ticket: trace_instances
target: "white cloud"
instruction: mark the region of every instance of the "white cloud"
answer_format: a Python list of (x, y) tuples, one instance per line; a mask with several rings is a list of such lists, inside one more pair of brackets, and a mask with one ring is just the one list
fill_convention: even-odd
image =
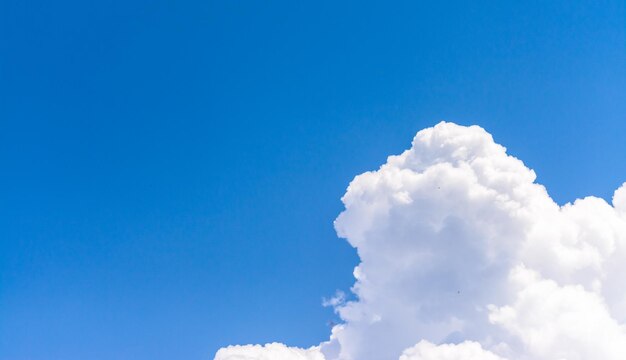
[(598, 293), (587, 291), (580, 285), (559, 286), (555, 281), (541, 278), (538, 273), (522, 267), (513, 270), (510, 277), (513, 284), (520, 286), (514, 303), (500, 308), (491, 307), (490, 320), (501, 326), (525, 344), (525, 355), (529, 355), (533, 359), (566, 359), (570, 360), (587, 359), (620, 360), (626, 357), (626, 332), (610, 314), (605, 303)]
[(504, 360), (504, 359), (490, 352), (483, 349), (479, 343), (467, 341), (457, 345), (451, 344), (436, 345), (426, 341), (420, 341), (417, 345), (404, 351), (399, 360)]
[(272, 343), (264, 346), (258, 345), (232, 346), (220, 349), (217, 353), (214, 360), (324, 360), (323, 356), (320, 352), (318, 347), (314, 347), (307, 349), (303, 349), (292, 347), (288, 347), (282, 344), (276, 343)]
[(612, 201), (613, 205), (618, 212), (623, 216), (626, 216), (626, 183), (624, 183), (615, 193)]
[(322, 301), (322, 305), (325, 307), (336, 307), (341, 306), (345, 303), (346, 299), (346, 296), (344, 292), (340, 290), (337, 290), (334, 296), (329, 299), (323, 298)]
[[(599, 198), (590, 197), (559, 207), (549, 196), (543, 186), (535, 183), (535, 173), (493, 141), (492, 136), (478, 126), (463, 127), (448, 122), (417, 133), (410, 150), (389, 159), (379, 170), (358, 175), (351, 183), (343, 199), (346, 208), (335, 221), (337, 233), (355, 247), (361, 260), (354, 272), (356, 282), (351, 290), (357, 296), (355, 301), (336, 301), (332, 304), (344, 323), (334, 327), (329, 341), (309, 353), (327, 360), (436, 359), (529, 360), (626, 359), (626, 288), (621, 274), (626, 274), (626, 184), (616, 192), (611, 205)], [(249, 357), (216, 357), (216, 360), (265, 359), (264, 347), (236, 347)], [(302, 359), (301, 349), (294, 350), (271, 359)], [(283, 350), (288, 347), (273, 344)]]

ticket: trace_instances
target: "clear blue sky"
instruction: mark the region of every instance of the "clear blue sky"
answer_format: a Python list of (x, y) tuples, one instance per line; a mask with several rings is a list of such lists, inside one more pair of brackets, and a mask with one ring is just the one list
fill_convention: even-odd
[(339, 198), (354, 175), (378, 167), (388, 155), (407, 149), (414, 132), (443, 120), (483, 126), (529, 166), (560, 204), (591, 193), (607, 198), (626, 178), (626, 9), (623, 1), (426, 2), (160, 1), (71, 1), (3, 0), (0, 11), (0, 359), (211, 359), (216, 349), (224, 345), (276, 341), (306, 347), (327, 339), (332, 311), (321, 306), (321, 298), (352, 285), (352, 269), (358, 260), (352, 249), (333, 232), (332, 221), (342, 208)]

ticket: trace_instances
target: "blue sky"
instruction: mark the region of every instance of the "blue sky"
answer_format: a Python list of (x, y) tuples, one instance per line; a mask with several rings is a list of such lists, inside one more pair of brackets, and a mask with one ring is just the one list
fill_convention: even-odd
[(352, 270), (358, 260), (351, 246), (336, 237), (332, 222), (342, 209), (340, 199), (353, 176), (378, 167), (388, 155), (407, 149), (415, 132), (443, 120), (480, 125), (535, 171), (559, 204), (591, 194), (609, 198), (626, 176), (626, 9), (622, 1), (485, 2), (391, 3), (350, 2), (118, 1), (7, 1), (0, 3), (0, 217), (0, 359), (209, 359), (221, 345), (278, 341), (303, 347), (327, 339), (332, 311), (321, 306), (321, 299), (353, 284)]

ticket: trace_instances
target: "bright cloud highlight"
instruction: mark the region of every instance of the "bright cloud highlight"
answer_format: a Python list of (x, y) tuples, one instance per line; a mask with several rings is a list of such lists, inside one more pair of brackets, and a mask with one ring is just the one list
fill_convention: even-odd
[(374, 360), (389, 359), (412, 360), (556, 360), (626, 359), (626, 287), (623, 277), (626, 272), (626, 184), (616, 191), (611, 205), (599, 198), (587, 197), (561, 207), (552, 200), (543, 186), (535, 183), (536, 174), (494, 141), (489, 133), (477, 126), (465, 127), (443, 122), (416, 134), (410, 149), (397, 156), (391, 156), (379, 170), (359, 175), (351, 182), (342, 200), (346, 208), (335, 221), (336, 232), (356, 249), (361, 261), (354, 271), (356, 281), (351, 290), (357, 296), (355, 301), (328, 300), (343, 322), (334, 327), (328, 341), (307, 350), (286, 347), (280, 344), (228, 347), (217, 352), (216, 360), (304, 359), (325, 360)]
[(232, 346), (220, 349), (217, 353), (214, 360), (324, 360), (324, 356), (320, 352), (318, 347), (313, 347), (309, 349), (303, 349), (292, 347), (288, 347), (282, 344), (276, 343), (272, 343), (264, 346), (258, 345)]

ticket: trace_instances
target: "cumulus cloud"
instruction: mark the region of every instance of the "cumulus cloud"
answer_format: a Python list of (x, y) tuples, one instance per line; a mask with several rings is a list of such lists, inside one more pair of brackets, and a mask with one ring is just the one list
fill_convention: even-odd
[(439, 346), (423, 340), (413, 347), (404, 351), (399, 360), (505, 360), (500, 357), (490, 352), (483, 349), (479, 343), (467, 341), (460, 344), (444, 344)]
[(292, 347), (288, 347), (282, 344), (276, 343), (271, 343), (264, 346), (258, 345), (232, 346), (220, 349), (217, 353), (214, 360), (325, 360), (319, 349), (319, 347), (312, 347), (308, 349), (303, 349)]
[[(378, 360), (479, 359), (483, 360), (626, 359), (626, 286), (622, 277), (626, 272), (626, 184), (616, 191), (611, 204), (599, 198), (589, 197), (560, 206), (552, 200), (543, 186), (535, 182), (535, 173), (494, 141), (491, 135), (478, 126), (465, 127), (443, 122), (417, 133), (409, 150), (390, 158), (378, 170), (359, 175), (351, 182), (342, 200), (346, 208), (335, 221), (336, 232), (356, 249), (361, 261), (354, 271), (355, 283), (351, 290), (356, 300), (349, 301), (337, 296), (326, 303), (334, 307), (342, 322), (334, 327), (328, 341), (308, 350), (289, 348), (282, 345), (231, 347), (219, 351), (215, 360), (255, 359)], [(281, 350), (281, 355), (269, 355), (268, 348)]]

